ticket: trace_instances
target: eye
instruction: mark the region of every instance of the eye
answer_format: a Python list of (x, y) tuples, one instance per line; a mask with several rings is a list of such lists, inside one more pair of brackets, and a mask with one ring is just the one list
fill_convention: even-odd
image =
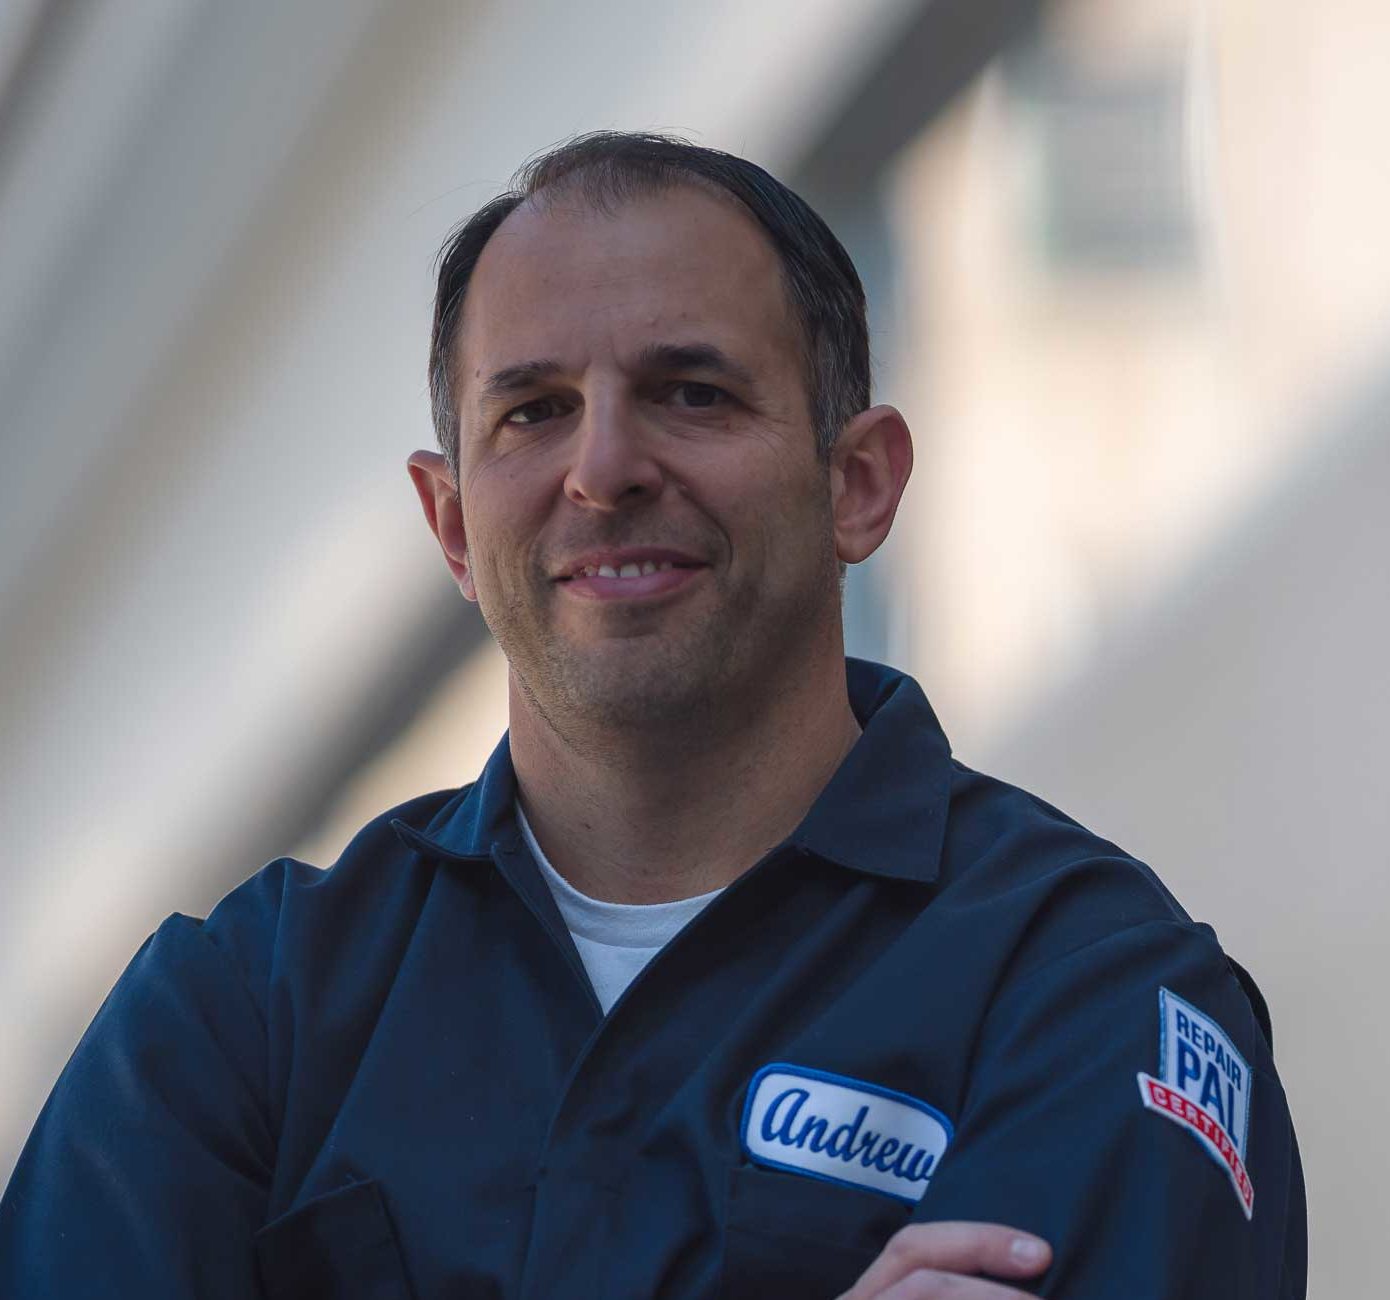
[(534, 425), (554, 416), (557, 412), (557, 404), (554, 398), (545, 397), (531, 400), (509, 410), (502, 418), (502, 423), (514, 425)]
[(712, 385), (693, 381), (683, 381), (674, 386), (673, 393), (681, 395), (681, 405), (699, 409), (712, 407), (727, 399), (727, 395), (722, 390)]

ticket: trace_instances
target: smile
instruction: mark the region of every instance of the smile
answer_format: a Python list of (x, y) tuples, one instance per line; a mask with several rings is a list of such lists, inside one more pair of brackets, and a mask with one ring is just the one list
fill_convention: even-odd
[(650, 559), (643, 561), (631, 561), (617, 565), (595, 564), (580, 566), (571, 576), (558, 580), (557, 586), (568, 595), (586, 600), (609, 601), (628, 601), (649, 599), (676, 592), (691, 583), (707, 565)]
[(670, 570), (676, 566), (670, 561), (653, 562), (649, 560), (641, 563), (624, 563), (616, 571), (612, 565), (585, 566), (571, 577), (588, 577), (617, 578), (626, 580)]

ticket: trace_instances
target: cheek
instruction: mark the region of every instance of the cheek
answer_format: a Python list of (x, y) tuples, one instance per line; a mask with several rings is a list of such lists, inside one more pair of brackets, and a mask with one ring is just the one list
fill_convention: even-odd
[(820, 569), (823, 550), (833, 551), (833, 532), (828, 485), (818, 480), (809, 481), (804, 473), (796, 476), (746, 477), (730, 483), (723, 507), (715, 513), (731, 537), (736, 568), (760, 569), (764, 581), (797, 586), (806, 571)]
[(500, 570), (524, 562), (530, 553), (532, 543), (546, 515), (548, 496), (537, 475), (521, 473), (522, 467), (498, 460), (479, 469), (467, 479), (462, 499), (465, 528), (470, 554), (479, 565)]
[(477, 540), (471, 545), (472, 570), (479, 609), (496, 635), (501, 627), (536, 627), (537, 620), (545, 621), (552, 617), (553, 592), (544, 576), (543, 547), (539, 543), (548, 515), (537, 518), (523, 517), (519, 510), (507, 510), (504, 503), (491, 503), (481, 512)]

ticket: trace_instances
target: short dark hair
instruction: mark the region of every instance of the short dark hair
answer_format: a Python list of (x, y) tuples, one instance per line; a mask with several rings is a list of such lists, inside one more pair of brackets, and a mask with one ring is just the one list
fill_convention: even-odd
[(688, 184), (733, 197), (765, 230), (779, 257), (789, 300), (803, 334), (803, 358), (818, 455), (826, 462), (843, 425), (870, 404), (870, 359), (864, 290), (850, 257), (821, 217), (798, 195), (752, 162), (672, 136), (621, 132), (595, 132), (574, 138), (531, 160), (516, 174), (508, 191), (488, 203), (453, 230), (440, 251), (429, 365), (433, 418), (438, 440), (457, 482), (459, 415), (452, 398), (452, 357), (470, 278), (486, 243), (508, 215), (524, 202), (550, 190), (576, 191), (596, 209), (610, 212), (637, 195)]

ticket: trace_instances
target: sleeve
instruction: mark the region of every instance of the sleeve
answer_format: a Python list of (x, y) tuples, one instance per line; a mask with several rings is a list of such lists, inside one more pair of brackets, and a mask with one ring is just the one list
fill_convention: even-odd
[(264, 1017), (242, 974), (197, 920), (175, 914), (140, 949), (102, 1006), (55, 1085), (21, 1156), (0, 1206), (0, 1296), (78, 1298), (149, 1296), (239, 1300), (260, 1295), (251, 1237), (264, 1221), (274, 1145), (266, 1100), (267, 1052)]
[(954, 1139), (914, 1218), (996, 1221), (1037, 1233), (1053, 1243), (1054, 1261), (1036, 1294), (1080, 1300), (1297, 1300), (1306, 1295), (1306, 1223), (1301, 1169), (1287, 1104), (1250, 1002), (1207, 927), (1157, 920), (1115, 934), (1054, 960), (1003, 988), (981, 1028)]

